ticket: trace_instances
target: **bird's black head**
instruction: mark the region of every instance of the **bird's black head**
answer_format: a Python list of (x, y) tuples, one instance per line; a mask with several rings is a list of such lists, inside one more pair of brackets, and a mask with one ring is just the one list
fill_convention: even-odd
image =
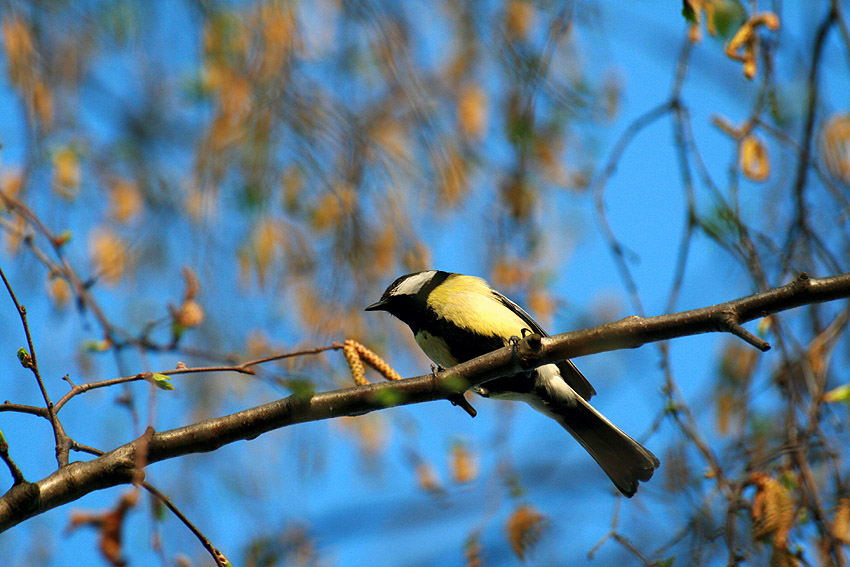
[(366, 307), (365, 311), (373, 311), (382, 310), (390, 313), (409, 325), (415, 332), (419, 326), (418, 322), (424, 315), (427, 308), (427, 299), (431, 291), (447, 279), (451, 274), (443, 271), (429, 270), (405, 275), (398, 278), (386, 289), (380, 300)]

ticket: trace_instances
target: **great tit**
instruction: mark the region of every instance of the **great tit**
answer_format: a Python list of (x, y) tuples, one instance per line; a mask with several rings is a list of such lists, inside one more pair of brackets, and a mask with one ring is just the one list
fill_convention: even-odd
[[(428, 270), (398, 277), (387, 289), (379, 301), (367, 307), (367, 311), (384, 310), (395, 316), (410, 327), (418, 345), (431, 360), (444, 368), (448, 368), (510, 344), (512, 337), (521, 337), (529, 331), (548, 336), (538, 323), (518, 305), (492, 288), (481, 278), (442, 271)], [(531, 372), (488, 381), (475, 391), (487, 397), (523, 401), (538, 411), (556, 420), (581, 444), (601, 467), (621, 493), (628, 497), (635, 495), (639, 481), (648, 481), (660, 464), (655, 455), (618, 428), (587, 402), (597, 392), (570, 360), (558, 363), (544, 365)]]

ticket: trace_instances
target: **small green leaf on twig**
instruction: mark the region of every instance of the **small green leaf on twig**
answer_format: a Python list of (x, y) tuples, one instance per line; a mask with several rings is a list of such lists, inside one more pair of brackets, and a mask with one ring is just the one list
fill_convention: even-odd
[(837, 387), (824, 394), (823, 399), (826, 403), (842, 402), (846, 404), (850, 404), (850, 383)]
[(84, 351), (91, 352), (104, 352), (108, 350), (111, 346), (111, 341), (104, 339), (100, 340), (94, 339), (88, 339), (82, 342), (82, 347)]
[(32, 359), (30, 355), (25, 348), (22, 347), (17, 350), (17, 356), (21, 364), (25, 368), (32, 368)]
[(213, 553), (216, 563), (221, 567), (232, 567), (232, 565), (227, 559), (222, 552), (217, 549), (213, 549)]
[(54, 246), (60, 247), (66, 244), (72, 239), (72, 235), (71, 231), (66, 229), (54, 239)]
[(175, 389), (170, 377), (166, 375), (158, 373), (144, 373), (144, 379), (150, 382), (155, 385), (159, 388), (165, 390), (173, 390)]

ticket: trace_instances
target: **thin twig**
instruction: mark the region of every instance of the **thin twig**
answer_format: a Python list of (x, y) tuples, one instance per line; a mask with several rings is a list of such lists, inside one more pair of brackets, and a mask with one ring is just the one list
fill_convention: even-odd
[(68, 457), (67, 438), (55, 413), (53, 404), (46, 389), (38, 367), (37, 357), (27, 319), (26, 307), (20, 304), (1, 266), (0, 267), (0, 276), (15, 306), (21, 320), (25, 334), (28, 347), (28, 358), (24, 364), (34, 375), (46, 407), (48, 417), (52, 425), (56, 444), (55, 449), (57, 461), (60, 467), (68, 465)]
[(26, 482), (23, 474), (19, 468), (9, 455), (9, 448), (8, 443), (0, 431), (0, 460), (4, 461), (9, 469), (13, 479), (13, 485), (18, 485)]
[(211, 542), (180, 510), (172, 501), (170, 497), (161, 492), (147, 481), (142, 481), (141, 486), (159, 500), (165, 506), (192, 532), (202, 545), (212, 557), (218, 566), (225, 565), (221, 560), (223, 556), (220, 551), (213, 546)]

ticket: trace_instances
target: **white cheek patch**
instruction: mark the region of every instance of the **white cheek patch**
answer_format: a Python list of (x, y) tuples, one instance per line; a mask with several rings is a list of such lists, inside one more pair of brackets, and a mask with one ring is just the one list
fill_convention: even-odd
[(419, 273), (408, 278), (403, 281), (392, 291), (391, 295), (415, 295), (428, 282), (433, 278), (436, 272), (432, 270)]

